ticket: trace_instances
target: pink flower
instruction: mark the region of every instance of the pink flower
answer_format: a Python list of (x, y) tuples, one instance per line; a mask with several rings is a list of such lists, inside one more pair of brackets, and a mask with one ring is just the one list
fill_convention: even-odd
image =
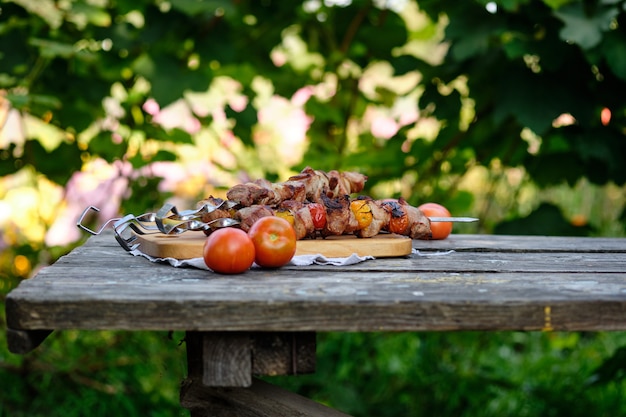
[(142, 107), (145, 112), (153, 116), (156, 116), (160, 111), (160, 107), (158, 103), (152, 98), (148, 98)]
[(153, 118), (154, 122), (160, 125), (165, 129), (181, 128), (190, 134), (197, 133), (201, 127), (200, 121), (194, 117), (188, 105), (184, 100), (180, 99), (169, 105), (156, 114)]
[(133, 170), (129, 163), (118, 161), (112, 165), (103, 160), (96, 160), (88, 166), (86, 171), (75, 172), (67, 183), (65, 191), (64, 206), (47, 232), (45, 238), (45, 243), (49, 246), (63, 246), (78, 240), (84, 232), (76, 227), (76, 222), (83, 211), (90, 206), (95, 206), (101, 210), (97, 213), (97, 229), (108, 221), (119, 216), (119, 208), (123, 197), (128, 191), (128, 175), (123, 175)]
[(399, 127), (398, 123), (390, 117), (380, 116), (373, 119), (371, 123), (371, 133), (376, 137), (385, 139), (389, 139), (393, 137), (398, 131)]

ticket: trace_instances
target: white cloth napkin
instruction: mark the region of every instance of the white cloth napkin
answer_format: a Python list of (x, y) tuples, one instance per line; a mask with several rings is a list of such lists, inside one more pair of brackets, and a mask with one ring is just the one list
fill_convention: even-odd
[[(367, 260), (376, 259), (372, 256), (359, 256), (354, 253), (348, 257), (342, 258), (330, 258), (320, 254), (294, 256), (288, 265), (299, 266), (314, 265), (322, 265), (343, 266), (356, 264)], [(130, 251), (133, 256), (141, 256), (153, 262), (163, 262), (168, 263), (172, 266), (177, 267), (192, 267), (206, 270), (210, 270), (206, 265), (203, 258), (194, 258), (182, 260), (174, 258), (159, 258), (148, 255), (137, 249)], [(412, 253), (419, 256), (430, 256), (447, 255), (455, 251), (451, 250), (440, 252), (421, 252), (416, 249), (412, 249)], [(258, 268), (258, 265), (253, 264), (252, 268)]]
[[(317, 253), (313, 255), (302, 255), (294, 256), (288, 265), (303, 266), (315, 264), (320, 265), (325, 265), (342, 266), (354, 264), (375, 258), (371, 256), (360, 256), (353, 254), (345, 258), (330, 258)], [(142, 252), (138, 248), (130, 252), (133, 256), (141, 256), (146, 258), (153, 262), (165, 262), (175, 267), (192, 267), (206, 270), (210, 270), (206, 265), (203, 258), (194, 258), (183, 260), (172, 258), (159, 258), (153, 257)], [(253, 264), (252, 268), (258, 268), (258, 265)]]

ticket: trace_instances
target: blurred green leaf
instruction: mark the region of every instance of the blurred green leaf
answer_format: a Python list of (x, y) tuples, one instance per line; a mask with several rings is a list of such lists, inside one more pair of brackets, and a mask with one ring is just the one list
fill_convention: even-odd
[(626, 378), (626, 346), (622, 346), (615, 351), (612, 356), (604, 360), (600, 366), (594, 370), (588, 381), (589, 384), (594, 385), (604, 385), (618, 382)]
[(192, 16), (203, 13), (208, 14), (215, 14), (232, 13), (236, 10), (231, 1), (224, 0), (172, 0), (172, 7), (184, 13)]
[(70, 58), (77, 52), (74, 45), (66, 43), (52, 41), (47, 39), (43, 39), (31, 38), (29, 43), (33, 46), (38, 48), (42, 57), (47, 58), (54, 58), (58, 57), (65, 58)]
[(626, 42), (626, 36), (620, 31), (610, 31), (604, 35), (603, 41), (601, 48), (606, 58), (606, 61), (613, 73), (623, 81), (626, 81), (626, 55), (619, 52), (619, 48)]
[(191, 135), (183, 129), (177, 128), (170, 129), (166, 131), (158, 127), (153, 128), (147, 128), (146, 131), (150, 134), (156, 139), (166, 142), (171, 142), (177, 144), (193, 144), (193, 139)]
[(595, 10), (596, 14), (590, 14), (586, 11), (582, 2), (577, 2), (564, 5), (555, 11), (555, 15), (562, 20), (565, 24), (560, 33), (561, 37), (564, 41), (577, 43), (584, 49), (590, 49), (599, 44), (602, 40), (603, 32), (608, 31), (612, 22), (619, 13), (618, 7), (609, 7), (605, 8), (599, 7)]
[(110, 14), (105, 10), (100, 7), (91, 4), (87, 2), (78, 1), (73, 3), (69, 19), (73, 21), (81, 27), (88, 23), (102, 27), (108, 27), (112, 22)]
[(177, 156), (177, 155), (171, 152), (163, 150), (159, 150), (150, 160), (154, 162), (159, 161), (176, 161), (178, 157)]
[(257, 112), (253, 107), (249, 105), (241, 112), (236, 112), (229, 108), (226, 109), (226, 116), (236, 121), (236, 123), (233, 127), (233, 134), (242, 140), (245, 145), (252, 146), (254, 145), (252, 138), (254, 126), (258, 123)]
[[(57, 148), (49, 152), (42, 145), (39, 140), (28, 140), (24, 145), (24, 154), (20, 159), (31, 165), (39, 172), (43, 174), (51, 180), (58, 184), (66, 184), (73, 173), (80, 170), (82, 166), (81, 152), (76, 143), (61, 142)], [(63, 161), (62, 165), (58, 161)]]
[(111, 132), (103, 132), (89, 141), (88, 151), (94, 155), (97, 155), (110, 162), (123, 159), (124, 156), (128, 148), (128, 143), (123, 140), (116, 142), (113, 141), (113, 136)]
[(63, 15), (62, 10), (59, 9), (53, 0), (12, 0), (7, 2), (8, 3), (12, 2), (18, 4), (29, 12), (43, 19), (51, 28), (56, 29), (63, 23)]
[(525, 217), (506, 221), (500, 223), (494, 228), (494, 233), (499, 234), (524, 235), (539, 235), (562, 236), (585, 236), (590, 234), (593, 230), (591, 226), (576, 226), (567, 221), (558, 207), (549, 203), (541, 203), (532, 213)]
[(13, 143), (11, 143), (4, 149), (0, 149), (0, 176), (5, 176), (13, 174), (23, 167), (23, 162), (21, 158), (17, 158), (14, 156), (16, 151), (17, 146)]
[(126, 213), (143, 213), (151, 211), (155, 211), (164, 204), (169, 195), (168, 193), (161, 192), (159, 189), (159, 185), (162, 181), (162, 177), (149, 177), (143, 176), (136, 179), (130, 183), (131, 195), (123, 204), (123, 211)]

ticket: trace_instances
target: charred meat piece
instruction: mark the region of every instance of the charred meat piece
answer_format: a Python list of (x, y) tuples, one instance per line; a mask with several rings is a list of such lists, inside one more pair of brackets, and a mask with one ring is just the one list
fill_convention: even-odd
[(328, 173), (307, 167), (298, 174), (289, 178), (287, 182), (277, 183), (272, 183), (268, 180), (262, 179), (233, 186), (227, 193), (227, 198), (246, 207), (254, 204), (275, 206), (286, 200), (321, 202), (321, 194), (333, 198), (358, 192), (363, 189), (367, 176), (354, 172), (341, 172), (333, 170)]
[(271, 197), (270, 194), (271, 190), (253, 182), (250, 182), (242, 184), (237, 184), (227, 191), (227, 198), (230, 200), (238, 203), (245, 207), (257, 204), (261, 201), (264, 201)]
[(378, 201), (378, 204), (390, 214), (388, 223), (382, 229), (388, 232), (403, 235), (407, 235), (410, 233), (408, 213), (404, 207), (395, 199), (387, 199)]
[(355, 230), (355, 225), (353, 221), (351, 225), (351, 221), (350, 198), (346, 195), (335, 198), (330, 198), (323, 194), (322, 194), (321, 199), (326, 211), (326, 223), (324, 227), (321, 231), (322, 236), (326, 236), (348, 234)]
[(319, 170), (315, 170), (310, 167), (306, 167), (297, 175), (291, 177), (289, 181), (297, 181), (305, 184), (306, 193), (306, 197), (309, 201), (322, 203), (321, 196), (325, 195), (330, 198), (335, 198), (359, 192), (363, 190), (367, 177), (359, 173), (353, 172), (341, 172), (334, 170), (327, 172)]
[(255, 181), (236, 185), (227, 191), (227, 199), (238, 203), (245, 207), (256, 204), (274, 206), (285, 200), (289, 200), (304, 201), (305, 195), (305, 191), (304, 184), (290, 181), (283, 183), (273, 183), (264, 179), (260, 179)]
[(413, 239), (419, 239), (430, 238), (431, 234), (430, 221), (419, 209), (410, 205), (402, 198), (397, 201), (405, 211), (408, 218), (408, 231), (407, 235)]
[(431, 235), (430, 221), (419, 209), (410, 205), (402, 198), (396, 199), (388, 199), (382, 200), (378, 203), (390, 213), (390, 218), (384, 230), (389, 232), (411, 237), (413, 239), (422, 239), (427, 238)]
[(288, 200), (281, 203), (277, 212), (277, 215), (281, 214), (281, 209), (289, 212), (281, 217), (291, 218), (291, 222), (293, 225), (296, 233), (296, 237), (298, 240), (315, 236), (315, 229), (311, 213), (308, 205), (298, 201)]
[(305, 198), (310, 201), (317, 202), (321, 202), (321, 195), (324, 194), (329, 187), (329, 180), (327, 174), (322, 171), (316, 171), (309, 167), (307, 167), (298, 174), (289, 178), (289, 181), (299, 182), (304, 184), (306, 192), (305, 193)]
[(270, 208), (266, 206), (258, 205), (252, 205), (254, 206), (246, 207), (242, 208), (235, 213), (233, 217), (234, 219), (239, 221), (241, 229), (247, 232), (256, 221), (261, 218), (274, 215), (274, 211)]
[(306, 192), (304, 184), (298, 182), (290, 181), (279, 183), (271, 183), (270, 181), (263, 179), (258, 179), (254, 183), (268, 190), (267, 196), (266, 198), (256, 202), (256, 204), (275, 206), (286, 200), (303, 201), (305, 200)]
[(360, 191), (364, 185), (366, 177), (357, 173), (334, 173), (333, 187), (329, 188), (329, 178), (326, 172), (305, 168), (301, 173), (290, 178), (287, 182), (275, 183), (262, 179), (233, 186), (227, 193), (227, 198), (244, 206), (250, 206), (255, 204), (275, 206), (286, 200), (293, 200), (303, 202), (307, 199), (311, 201), (319, 201), (321, 193), (332, 192), (334, 196), (342, 195), (336, 193), (344, 193), (348, 194)]
[(335, 197), (357, 193), (363, 190), (367, 177), (359, 173), (346, 171), (347, 172), (341, 172), (334, 170), (328, 172), (329, 183), (328, 190), (330, 193), (329, 197)]

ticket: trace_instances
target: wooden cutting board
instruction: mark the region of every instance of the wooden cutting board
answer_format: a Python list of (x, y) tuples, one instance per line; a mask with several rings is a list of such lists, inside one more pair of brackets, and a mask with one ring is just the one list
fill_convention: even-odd
[[(401, 257), (411, 254), (412, 248), (412, 240), (407, 237), (394, 234), (381, 234), (371, 238), (358, 238), (352, 235), (340, 236), (333, 236), (326, 238), (299, 240), (297, 246), (296, 255), (321, 254), (327, 257), (347, 257), (354, 253), (360, 256), (389, 257)], [(154, 234), (150, 235), (138, 235), (137, 243), (141, 243), (139, 249), (147, 255), (162, 258), (169, 257), (179, 259), (188, 259), (202, 256), (203, 247), (206, 237), (203, 232), (190, 231), (179, 235)]]

